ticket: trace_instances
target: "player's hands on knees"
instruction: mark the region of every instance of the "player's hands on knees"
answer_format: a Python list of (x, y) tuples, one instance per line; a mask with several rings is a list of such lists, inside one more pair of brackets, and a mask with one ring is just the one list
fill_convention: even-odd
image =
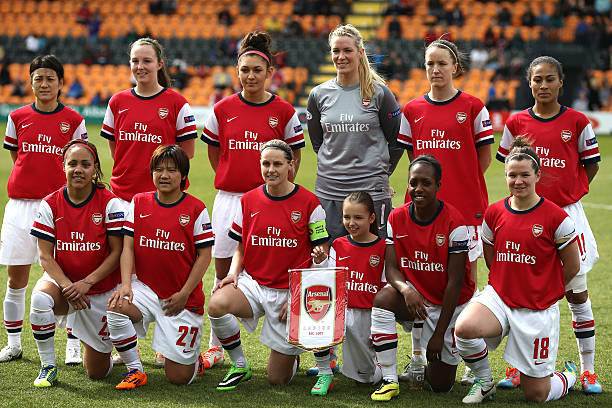
[(161, 308), (164, 311), (166, 316), (175, 316), (179, 314), (185, 307), (190, 293), (185, 294), (181, 291), (174, 293), (171, 297), (162, 300), (165, 304)]
[(75, 310), (82, 310), (90, 308), (90, 301), (87, 296), (84, 295), (72, 300), (68, 299), (67, 299)]
[(289, 302), (285, 302), (280, 311), (278, 319), (282, 322), (286, 321), (288, 316)]
[(124, 303), (131, 304), (133, 299), (133, 293), (131, 289), (131, 286), (127, 287), (123, 284), (118, 290), (112, 293), (108, 301), (108, 305), (110, 309), (114, 309), (115, 307), (119, 307), (119, 308), (123, 307)]
[(324, 250), (322, 246), (317, 246), (313, 247), (311, 255), (313, 259), (316, 264), (320, 264), (327, 259), (327, 255)]
[(227, 285), (231, 285), (235, 288), (237, 288), (238, 280), (238, 276), (235, 274), (230, 273), (224, 278), (219, 282), (216, 284), (213, 290), (213, 293), (219, 289)]
[(428, 313), (426, 309), (429, 305), (425, 300), (423, 296), (415, 290), (408, 286), (401, 293), (403, 297), (409, 313), (413, 316), (415, 320), (424, 320), (428, 317)]
[(69, 301), (78, 299), (79, 297), (84, 296), (88, 292), (91, 287), (91, 285), (80, 280), (81, 281), (74, 282), (63, 288), (62, 291), (63, 296)]
[(434, 332), (428, 343), (426, 351), (426, 357), (428, 361), (441, 361), (441, 353), (443, 348), (444, 342), (444, 333), (439, 333), (435, 331)]

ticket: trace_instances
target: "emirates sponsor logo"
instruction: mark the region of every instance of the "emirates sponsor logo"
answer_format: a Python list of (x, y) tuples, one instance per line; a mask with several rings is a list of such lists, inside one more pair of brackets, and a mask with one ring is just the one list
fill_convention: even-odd
[(92, 214), (92, 220), (95, 225), (100, 225), (103, 219), (103, 215), (100, 213), (96, 213)]
[(568, 142), (571, 138), (572, 136), (572, 132), (569, 130), (562, 130), (561, 133), (561, 138), (564, 142)]
[(290, 217), (292, 222), (295, 223), (299, 222), (301, 220), (302, 216), (301, 212), (299, 211), (292, 211)]
[(375, 267), (379, 265), (380, 261), (380, 257), (377, 255), (371, 255), (369, 259), (369, 264), (373, 267)]
[(332, 292), (331, 288), (323, 285), (314, 285), (307, 288), (304, 293), (304, 306), (307, 313), (313, 320), (318, 321), (322, 319), (327, 314), (331, 307), (332, 301)]
[(169, 110), (166, 108), (162, 108), (164, 107), (160, 108), (159, 107), (158, 114), (160, 118), (160, 119), (164, 119), (168, 116)]
[(446, 240), (446, 236), (443, 234), (436, 234), (435, 239), (436, 244), (441, 247), (442, 246), (443, 246)]
[(369, 107), (371, 103), (371, 99), (369, 98), (362, 98), (362, 106), (365, 108)]
[(277, 117), (272, 116), (270, 117), (269, 118), (269, 122), (268, 122), (271, 128), (275, 128), (278, 124), (279, 121)]
[(543, 230), (543, 226), (539, 224), (534, 224), (532, 227), (532, 232), (534, 236), (534, 237), (538, 237), (542, 234)]
[(181, 214), (179, 217), (179, 221), (180, 225), (184, 227), (185, 226), (190, 222), (190, 216), (185, 214)]
[(63, 122), (65, 121), (61, 122), (59, 126), (60, 130), (63, 134), (67, 134), (69, 132), (70, 128), (70, 124), (67, 122)]
[(456, 114), (456, 118), (459, 124), (461, 124), (466, 121), (467, 118), (467, 114), (464, 112), (459, 112)]

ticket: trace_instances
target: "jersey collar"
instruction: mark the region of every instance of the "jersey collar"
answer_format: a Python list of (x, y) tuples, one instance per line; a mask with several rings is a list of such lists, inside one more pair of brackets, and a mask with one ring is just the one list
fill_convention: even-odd
[(533, 211), (543, 204), (545, 198), (541, 197), (539, 201), (539, 202), (535, 204), (532, 208), (525, 210), (516, 210), (512, 209), (509, 203), (510, 196), (504, 200), (504, 202), (505, 208), (510, 212), (517, 215), (526, 214)]
[(379, 242), (382, 238), (378, 237), (373, 241), (372, 242), (362, 243), (357, 242), (352, 239), (350, 235), (347, 235), (347, 238), (350, 243), (355, 246), (360, 247), (369, 247), (373, 246)]
[(556, 119), (564, 113), (567, 109), (567, 107), (563, 105), (561, 105), (559, 112), (559, 113), (554, 116), (550, 118), (542, 118), (536, 115), (533, 111), (533, 107), (528, 108), (528, 112), (532, 118), (533, 118), (538, 121), (543, 122), (550, 122)]
[(267, 191), (265, 183), (262, 187), (264, 193), (267, 198), (274, 201), (282, 201), (287, 199), (291, 197), (296, 194), (299, 189), (300, 186), (296, 184), (294, 185), (294, 189), (288, 194), (284, 196), (279, 197), (271, 196)]
[(161, 91), (154, 95), (146, 97), (138, 95), (135, 91), (135, 88), (132, 88), (131, 91), (132, 95), (139, 99), (144, 100), (150, 100), (155, 98), (165, 92), (168, 88), (163, 88)]
[(441, 212), (444, 206), (444, 201), (440, 200), (439, 199), (440, 205), (437, 211), (430, 221), (426, 222), (418, 221), (414, 215), (414, 203), (412, 202), (410, 203), (409, 208), (409, 215), (413, 222), (420, 226), (427, 226), (433, 223)]
[(73, 203), (70, 199), (67, 192), (67, 187), (64, 187), (62, 192), (64, 197), (64, 198), (69, 205), (75, 208), (79, 208), (83, 207), (89, 203), (93, 197), (97, 188), (96, 187), (96, 186), (92, 184), (93, 187), (91, 192), (89, 196), (82, 202), (78, 204)]
[(188, 193), (183, 192), (181, 198), (175, 202), (170, 204), (166, 204), (159, 201), (158, 198), (158, 192), (156, 191), (154, 195), (156, 203), (162, 207), (169, 208), (179, 205), (185, 198), (187, 194)]
[(32, 103), (31, 106), (32, 109), (37, 113), (45, 115), (51, 115), (59, 112), (64, 109), (64, 105), (62, 103), (58, 103), (58, 105), (54, 111), (49, 112), (41, 111), (36, 108), (35, 103)]
[(270, 103), (274, 100), (276, 96), (273, 93), (271, 96), (268, 100), (262, 103), (254, 103), (250, 102), (243, 98), (243, 97), (239, 91), (237, 94), (240, 100), (244, 103), (250, 106), (252, 106), (259, 107), (264, 106)]
[(426, 93), (424, 96), (425, 100), (430, 103), (434, 105), (444, 105), (449, 104), (459, 97), (463, 91), (459, 90), (458, 90), (455, 96), (454, 96), (448, 100), (444, 101), (433, 101)]

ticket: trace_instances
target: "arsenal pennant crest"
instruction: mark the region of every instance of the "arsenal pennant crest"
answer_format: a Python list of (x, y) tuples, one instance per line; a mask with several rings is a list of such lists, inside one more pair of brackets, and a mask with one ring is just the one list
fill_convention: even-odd
[(169, 112), (167, 108), (159, 108), (158, 113), (160, 119), (165, 119), (168, 115)]
[(456, 118), (459, 124), (462, 124), (467, 118), (467, 114), (464, 112), (459, 112), (456, 114)]
[(569, 130), (562, 130), (561, 133), (561, 138), (564, 142), (568, 142), (571, 138), (572, 136), (572, 132)]
[(185, 214), (181, 214), (179, 217), (179, 222), (181, 226), (185, 226), (189, 223), (190, 219), (190, 216)]
[(539, 224), (534, 224), (532, 227), (532, 232), (535, 237), (539, 237), (542, 234), (543, 230), (543, 226)]
[(313, 320), (318, 321), (322, 319), (326, 315), (330, 308), (332, 301), (332, 293), (331, 288), (321, 285), (307, 287), (304, 294), (304, 306), (307, 313)]
[(67, 122), (62, 121), (60, 124), (60, 130), (63, 134), (67, 134), (69, 132), (70, 128), (70, 124)]
[(271, 128), (275, 128), (278, 124), (279, 121), (277, 117), (272, 116), (270, 117), (269, 118), (269, 124)]
[(95, 225), (99, 225), (102, 221), (103, 219), (103, 215), (100, 213), (95, 213), (93, 214), (92, 215), (92, 220)]
[(301, 212), (299, 211), (292, 211), (290, 217), (292, 222), (295, 223), (299, 222), (302, 216)]
[(435, 239), (437, 245), (439, 246), (443, 246), (445, 242), (446, 238), (447, 237), (443, 234), (436, 234)]
[(369, 107), (371, 103), (371, 99), (369, 98), (362, 98), (362, 106), (365, 108)]

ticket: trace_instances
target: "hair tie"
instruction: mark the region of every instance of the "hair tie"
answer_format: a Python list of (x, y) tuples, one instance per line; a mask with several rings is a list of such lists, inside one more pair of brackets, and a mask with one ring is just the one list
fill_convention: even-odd
[(506, 162), (508, 162), (514, 158), (517, 157), (521, 157), (525, 156), (532, 160), (536, 165), (539, 169), (541, 167), (540, 165), (534, 157), (529, 154), (522, 152), (518, 152), (516, 153), (511, 154), (506, 158)]
[(238, 56), (238, 60), (239, 59), (243, 56), (249, 54), (255, 54), (260, 56), (265, 59), (265, 61), (269, 64), (267, 65), (271, 65), (271, 63), (269, 57), (264, 53), (260, 51), (256, 50), (247, 50)]

